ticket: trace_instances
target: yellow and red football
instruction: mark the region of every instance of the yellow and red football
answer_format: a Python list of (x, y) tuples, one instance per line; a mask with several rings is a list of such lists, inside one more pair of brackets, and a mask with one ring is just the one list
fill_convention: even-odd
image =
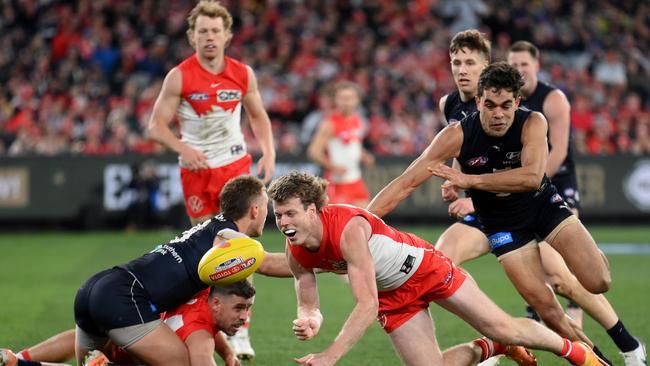
[(261, 243), (251, 238), (245, 237), (222, 240), (204, 254), (198, 265), (198, 273), (201, 280), (208, 285), (228, 285), (245, 279), (252, 274), (260, 266), (264, 259), (264, 249)]

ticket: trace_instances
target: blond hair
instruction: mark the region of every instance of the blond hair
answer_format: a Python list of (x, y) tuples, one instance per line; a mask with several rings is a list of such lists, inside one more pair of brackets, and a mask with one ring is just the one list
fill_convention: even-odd
[(193, 31), (195, 27), (198, 16), (203, 15), (212, 18), (222, 18), (225, 30), (230, 33), (233, 22), (232, 16), (231, 15), (226, 8), (216, 1), (208, 0), (201, 0), (191, 11), (187, 19), (189, 31)]

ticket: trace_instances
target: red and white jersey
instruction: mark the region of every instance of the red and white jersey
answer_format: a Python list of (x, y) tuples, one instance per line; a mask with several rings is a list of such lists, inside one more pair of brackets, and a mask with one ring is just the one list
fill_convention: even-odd
[(412, 234), (401, 232), (386, 224), (383, 220), (364, 209), (348, 205), (331, 204), (322, 208), (320, 215), (323, 226), (323, 238), (318, 252), (311, 252), (302, 246), (287, 244), (292, 255), (300, 265), (307, 269), (318, 268), (331, 272), (342, 273), (347, 273), (347, 263), (341, 254), (340, 241), (343, 230), (352, 217), (361, 216), (370, 223), (372, 232), (368, 242), (357, 243), (353, 245), (368, 245), (374, 264), (376, 281), (378, 290), (383, 291), (391, 290), (399, 287), (416, 272), (422, 261), (425, 251), (434, 251), (433, 245)]
[(248, 71), (246, 65), (231, 58), (225, 57), (225, 66), (222, 72), (214, 74), (202, 67), (195, 54), (179, 64), (178, 68), (182, 74), (182, 81), (181, 102), (177, 112), (180, 123), (181, 140), (190, 146), (206, 154), (210, 168), (215, 168), (223, 166), (238, 160), (246, 154), (246, 146), (240, 123), (241, 117), (242, 101), (247, 92), (248, 86)]
[(327, 152), (329, 159), (332, 164), (346, 168), (345, 174), (328, 174), (327, 178), (334, 183), (350, 183), (355, 182), (361, 179), (361, 171), (360, 166), (362, 150), (363, 130), (363, 126), (360, 117), (355, 113), (348, 116), (344, 116), (337, 111), (327, 117), (333, 128), (333, 137), (328, 140), (327, 147)]
[(199, 330), (205, 330), (214, 335), (220, 330), (216, 328), (212, 315), (212, 312), (207, 302), (210, 288), (200, 291), (193, 299), (171, 311), (165, 313), (162, 317), (163, 321), (177, 334), (179, 338), (183, 341), (192, 333)]

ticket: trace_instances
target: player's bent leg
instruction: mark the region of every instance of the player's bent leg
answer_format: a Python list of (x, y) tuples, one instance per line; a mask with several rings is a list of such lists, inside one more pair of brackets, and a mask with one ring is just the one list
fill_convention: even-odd
[(44, 362), (63, 362), (74, 358), (75, 352), (75, 329), (71, 329), (55, 335), (17, 354), (21, 356), (25, 359)]
[[(443, 356), (435, 337), (435, 331), (432, 319), (428, 309), (423, 309), (416, 314), (410, 319), (389, 334), (390, 339), (400, 358), (404, 364), (409, 366), (432, 365), (443, 365)], [(469, 364), (474, 354), (468, 353), (466, 363), (456, 363), (459, 365)]]
[[(153, 366), (172, 366), (176, 365), (183, 366), (190, 366), (189, 356), (185, 345), (175, 333), (168, 326), (163, 323), (158, 322), (157, 326), (141, 338), (133, 343), (126, 345), (122, 345), (130, 355), (148, 365)], [(116, 344), (120, 344), (123, 338), (125, 328), (110, 330), (109, 334)]]
[(558, 251), (570, 269), (584, 287), (588, 291), (596, 294), (606, 292), (611, 284), (611, 277), (608, 263), (604, 254), (600, 251), (591, 235), (582, 224), (575, 216), (570, 216), (559, 224), (545, 239), (554, 249)]
[(437, 241), (435, 247), (456, 264), (459, 265), (470, 260), (480, 257), (490, 252), (490, 248), (488, 240), (484, 233), (480, 230), (471, 226), (457, 222), (453, 224), (443, 232)]
[(513, 318), (507, 314), (486, 295), (480, 289), (472, 279), (468, 278), (455, 293), (448, 298), (435, 301), (439, 305), (458, 316), (486, 337), (505, 345), (520, 345), (531, 348), (559, 353), (563, 344), (562, 338), (551, 330), (532, 320), (523, 318)]
[(606, 329), (613, 327), (618, 321), (618, 317), (611, 305), (603, 295), (596, 295), (586, 290), (571, 272), (558, 252), (547, 243), (543, 242), (539, 244), (543, 266), (553, 290), (558, 294), (571, 300), (579, 306)]
[(531, 242), (523, 247), (500, 256), (499, 260), (507, 275), (516, 289), (528, 304), (538, 311), (540, 316), (547, 326), (563, 337), (573, 340), (583, 341), (592, 346), (591, 342), (574, 322), (566, 316), (554, 293), (544, 282), (544, 272), (538, 247)]

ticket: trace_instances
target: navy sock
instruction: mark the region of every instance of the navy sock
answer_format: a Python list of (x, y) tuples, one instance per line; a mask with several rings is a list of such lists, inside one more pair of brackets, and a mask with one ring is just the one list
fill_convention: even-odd
[(18, 359), (16, 365), (17, 366), (40, 366), (42, 365), (41, 362), (35, 361)]
[(622, 352), (628, 352), (633, 350), (639, 347), (639, 343), (634, 337), (630, 335), (621, 321), (619, 320), (614, 326), (606, 331), (617, 346)]

